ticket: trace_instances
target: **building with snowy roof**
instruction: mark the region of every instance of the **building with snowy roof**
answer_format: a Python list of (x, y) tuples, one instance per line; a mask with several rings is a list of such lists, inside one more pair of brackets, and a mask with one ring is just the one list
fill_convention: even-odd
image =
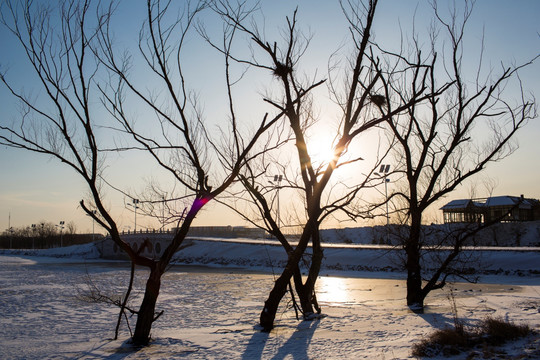
[(529, 221), (540, 220), (540, 201), (536, 199), (526, 198), (522, 195), (520, 196), (497, 196), (485, 198), (467, 199), (452, 200), (441, 208), (445, 223), (463, 223), (500, 221), (502, 222)]

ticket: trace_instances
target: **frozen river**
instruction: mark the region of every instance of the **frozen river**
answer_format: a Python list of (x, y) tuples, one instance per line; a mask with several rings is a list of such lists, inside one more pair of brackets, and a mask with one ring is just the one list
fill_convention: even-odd
[[(292, 356), (298, 351), (310, 358), (331, 351), (335, 358), (364, 350), (369, 355), (374, 347), (379, 347), (379, 355), (389, 351), (400, 354), (407, 351), (411, 338), (417, 338), (433, 327), (444, 325), (452, 319), (447, 292), (439, 291), (429, 298), (427, 314), (420, 316), (411, 313), (405, 305), (405, 282), (399, 279), (321, 277), (318, 282), (318, 299), (327, 317), (315, 322), (296, 322), (293, 311), (287, 308), (288, 299), (284, 301), (276, 320), (276, 329), (269, 335), (264, 335), (255, 328), (260, 310), (274, 280), (273, 274), (256, 273), (245, 270), (174, 266), (164, 277), (157, 309), (165, 313), (154, 325), (153, 336), (161, 345), (129, 358), (161, 357), (171, 358), (170, 350), (180, 358), (276, 358), (280, 351)], [(111, 296), (120, 296), (126, 287), (129, 275), (129, 264), (125, 262), (96, 262), (78, 263), (55, 259), (0, 256), (0, 359), (43, 358), (104, 358), (119, 352), (117, 343), (108, 341), (113, 335), (117, 312), (116, 308), (105, 305), (80, 301), (79, 295), (87, 293), (89, 283)], [(533, 306), (539, 302), (539, 286), (514, 285), (504, 284), (479, 285), (459, 284), (452, 286), (458, 302), (463, 303), (461, 315), (475, 317), (480, 314), (501, 312), (509, 316), (518, 299), (520, 304), (518, 320), (530, 311), (532, 320), (539, 324), (538, 310)], [(142, 294), (146, 271), (140, 269), (137, 273), (133, 302), (134, 308), (138, 305)], [(130, 335), (124, 323), (121, 336), (124, 340)]]

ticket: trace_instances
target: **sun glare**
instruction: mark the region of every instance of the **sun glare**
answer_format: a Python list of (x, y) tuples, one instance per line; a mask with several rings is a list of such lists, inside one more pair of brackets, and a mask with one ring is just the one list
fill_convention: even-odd
[(320, 277), (317, 281), (318, 286), (317, 295), (319, 302), (334, 303), (343, 304), (351, 301), (350, 292), (347, 285), (346, 279), (337, 277)]
[(334, 156), (334, 152), (333, 149), (329, 148), (324, 148), (322, 147), (319, 149), (314, 150), (311, 155), (313, 164), (317, 167), (320, 166), (326, 166), (330, 163)]
[(322, 166), (323, 167), (330, 163), (334, 156), (334, 150), (332, 144), (332, 140), (329, 136), (319, 135), (312, 140), (311, 145), (309, 149), (309, 153), (313, 164), (316, 167)]

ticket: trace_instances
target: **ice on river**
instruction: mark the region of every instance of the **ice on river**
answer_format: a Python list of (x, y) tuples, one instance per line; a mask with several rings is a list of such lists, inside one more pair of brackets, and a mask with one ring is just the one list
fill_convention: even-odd
[[(275, 330), (263, 334), (256, 326), (260, 310), (274, 279), (272, 274), (256, 273), (245, 270), (174, 266), (164, 277), (158, 307), (164, 314), (154, 325), (152, 346), (135, 351), (124, 341), (130, 336), (127, 327), (122, 324), (121, 341), (112, 341), (118, 309), (104, 305), (79, 301), (78, 294), (86, 289), (88, 280), (110, 295), (121, 295), (128, 281), (129, 263), (89, 261), (77, 259), (59, 259), (0, 255), (0, 359), (149, 359), (410, 359), (411, 344), (435, 329), (452, 324), (453, 316), (448, 298), (449, 290), (435, 292), (427, 298), (427, 312), (422, 315), (412, 313), (405, 305), (405, 281), (388, 278), (322, 277), (318, 280), (318, 295), (325, 317), (311, 321), (298, 321), (285, 300), (279, 311)], [(540, 330), (540, 277), (524, 278), (502, 277), (489, 279), (492, 284), (454, 284), (447, 288), (452, 290), (459, 309), (458, 315), (472, 323), (489, 315), (501, 316), (517, 322), (525, 322)], [(508, 356), (535, 351), (528, 344), (538, 344), (538, 339), (527, 339), (504, 348)], [(137, 273), (133, 304), (139, 304), (146, 273), (141, 268)]]

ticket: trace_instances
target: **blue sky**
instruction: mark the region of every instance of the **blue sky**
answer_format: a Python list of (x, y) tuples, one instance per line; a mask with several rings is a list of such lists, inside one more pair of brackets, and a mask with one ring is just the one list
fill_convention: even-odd
[[(84, 185), (70, 169), (55, 160), (20, 150), (0, 147), (0, 231), (7, 229), (9, 217), (13, 226), (29, 225), (43, 220), (57, 223), (61, 220), (75, 222), (79, 231), (89, 231), (93, 225), (78, 206), (78, 201), (87, 194)], [(485, 29), (485, 64), (497, 68), (500, 63), (522, 62), (540, 53), (540, 1), (532, 0), (507, 1), (499, 0), (478, 0), (466, 38), (471, 52), (477, 50), (482, 32)], [(337, 3), (333, 1), (316, 1), (300, 0), (296, 2), (285, 0), (262, 1), (261, 5), (266, 17), (266, 29), (270, 32), (281, 26), (286, 15), (290, 15), (297, 3), (299, 8), (299, 24), (313, 34), (310, 52), (306, 53), (306, 63), (310, 72), (325, 73), (328, 56), (347, 40), (347, 30)], [(492, 164), (488, 170), (473, 181), (479, 183), (488, 178), (496, 179), (495, 195), (523, 195), (540, 199), (540, 167), (536, 158), (540, 153), (540, 121), (536, 118), (516, 137), (520, 147), (512, 156), (499, 163)], [(417, 29), (425, 28), (427, 19), (431, 18), (431, 11), (426, 1), (381, 0), (375, 25), (375, 40), (386, 46), (398, 45), (400, 27), (409, 32), (414, 12), (416, 12)], [(108, 170), (112, 180), (134, 190), (142, 189), (146, 180), (154, 176), (152, 169), (144, 168), (140, 155), (123, 154), (117, 158), (112, 158)], [(8, 69), (8, 75), (18, 79), (26, 91), (39, 94), (32, 85), (32, 78), (26, 69), (20, 51), (5, 29), (0, 28), (1, 70)], [(133, 5), (131, 1), (124, 1), (119, 8), (117, 23), (119, 40), (125, 45), (136, 42), (138, 33), (138, 20), (144, 17), (144, 9)], [(238, 219), (215, 205), (211, 205), (197, 220), (198, 225), (243, 225)], [(108, 198), (109, 206), (120, 220), (121, 228), (133, 227), (133, 214), (125, 208), (123, 196), (111, 193)], [(540, 61), (520, 73), (526, 89), (540, 98)], [(18, 115), (17, 106), (4, 89), (0, 87), (0, 122), (5, 123)], [(211, 115), (217, 106), (209, 100), (219, 87), (213, 84), (213, 76), (206, 74), (196, 83), (200, 91), (210, 94), (205, 101), (205, 108)], [(185, 59), (190, 65), (205, 64), (211, 69), (213, 60), (211, 50), (201, 48)], [(471, 184), (463, 184), (448, 200), (467, 196)], [(486, 196), (480, 185), (477, 190), (477, 196)], [(262, 89), (266, 85), (262, 81), (254, 86)], [(146, 220), (138, 219), (137, 223), (144, 226)], [(441, 1), (443, 7), (448, 2)]]

